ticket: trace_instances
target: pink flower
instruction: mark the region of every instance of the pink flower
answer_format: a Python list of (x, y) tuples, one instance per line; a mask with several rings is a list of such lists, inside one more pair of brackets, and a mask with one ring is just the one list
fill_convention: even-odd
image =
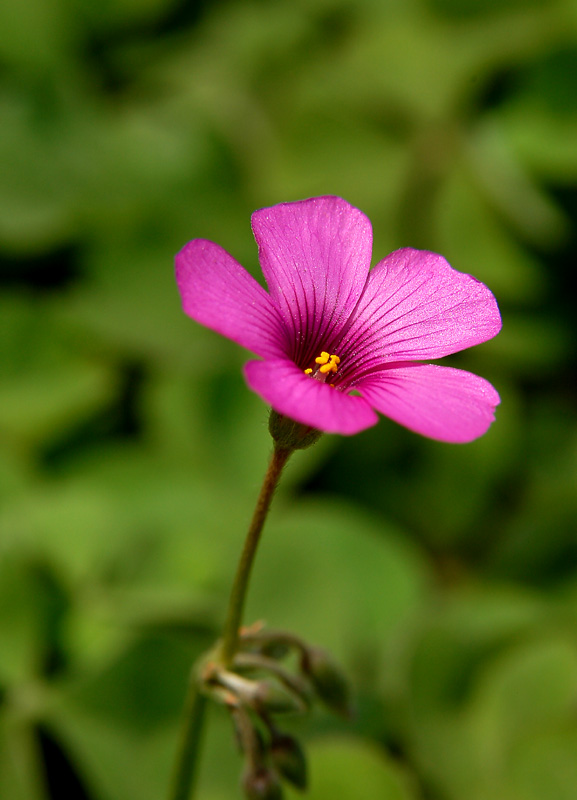
[(473, 374), (453, 368), (421, 363), (423, 359), (437, 359), (485, 341), (499, 333), (501, 321), (497, 303), (488, 288), (472, 276), (456, 271), (438, 254), (406, 248), (393, 252), (370, 270), (373, 231), (368, 217), (339, 197), (326, 196), (260, 209), (252, 215), (252, 227), (258, 246), (261, 266), (268, 285), (268, 294), (246, 270), (217, 244), (199, 238), (188, 243), (176, 256), (177, 281), (186, 314), (262, 357), (245, 365), (247, 384), (281, 414), (319, 430), (350, 435), (376, 424), (378, 411), (415, 432), (444, 442), (468, 442), (487, 432), (500, 398), (489, 382)]

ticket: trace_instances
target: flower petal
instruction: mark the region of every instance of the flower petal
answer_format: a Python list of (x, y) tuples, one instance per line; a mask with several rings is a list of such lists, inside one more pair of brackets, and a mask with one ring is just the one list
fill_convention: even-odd
[(289, 355), (298, 364), (303, 366), (329, 346), (331, 339), (347, 319), (362, 293), (370, 266), (372, 243), (372, 230), (370, 221), (363, 213), (338, 197), (325, 196), (297, 202), (280, 204), (256, 211), (252, 217), (252, 227), (259, 249), (260, 262), (272, 299), (279, 308), (292, 335), (294, 346)]
[(304, 374), (295, 364), (285, 359), (275, 359), (264, 361), (249, 361), (245, 367), (245, 374), (249, 386), (260, 395), (278, 412), (298, 422), (326, 432), (352, 435), (377, 423), (378, 417), (364, 398), (343, 393)]
[(434, 365), (412, 364), (401, 364), (375, 373), (364, 380), (356, 387), (371, 405), (383, 414), (417, 433), (446, 442), (462, 443), (471, 441), (485, 433), (494, 419), (494, 410), (500, 401), (499, 395), (489, 382), (478, 376), (458, 369)]
[(281, 356), (288, 347), (287, 331), (280, 314), (267, 293), (248, 272), (219, 245), (203, 239), (195, 239), (187, 244), (176, 256), (176, 277), (185, 313), (198, 322), (216, 331), (262, 357)]
[(342, 351), (356, 354), (347, 369), (347, 376), (352, 377), (351, 369), (358, 375), (360, 371), (388, 362), (435, 359), (483, 342), (495, 336), (501, 328), (501, 318), (495, 298), (487, 287), (472, 276), (454, 270), (442, 256), (430, 252), (405, 248), (394, 252), (376, 265), (369, 275), (367, 286), (340, 347)]

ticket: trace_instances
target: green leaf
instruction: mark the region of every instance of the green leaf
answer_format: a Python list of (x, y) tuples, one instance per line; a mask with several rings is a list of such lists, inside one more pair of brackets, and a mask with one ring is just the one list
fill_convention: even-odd
[(477, 187), (461, 166), (452, 171), (442, 189), (438, 203), (439, 249), (456, 269), (472, 274), (487, 284), (500, 301), (513, 300), (517, 303), (535, 300), (544, 289), (544, 276), (536, 259), (522, 248), (510, 233), (500, 216), (480, 194)]
[[(340, 800), (415, 800), (418, 796), (409, 776), (382, 750), (367, 742), (351, 738), (333, 739), (320, 739), (312, 743), (306, 748), (310, 767), (310, 787), (306, 796), (312, 800), (331, 800), (336, 797)], [(289, 798), (301, 797), (290, 789), (287, 793)]]
[(411, 692), (407, 695), (411, 749), (421, 772), (426, 772), (447, 798), (458, 800), (464, 796), (477, 800), (489, 800), (494, 797), (515, 800), (518, 796), (510, 780), (512, 754), (545, 730), (565, 730), (571, 723), (577, 687), (577, 651), (569, 636), (549, 634), (552, 610), (529, 597), (509, 591), (498, 596), (494, 589), (485, 593), (454, 596), (453, 601), (419, 641), (411, 671)]
[(68, 683), (66, 694), (67, 702), (96, 718), (127, 731), (132, 731), (135, 737), (146, 734), (180, 717), (185, 692), (192, 664), (211, 643), (206, 637), (187, 636), (188, 641), (173, 635), (144, 631), (138, 636), (133, 635), (131, 640), (98, 669)]
[(535, 628), (547, 624), (547, 610), (544, 604), (530, 593), (515, 589), (477, 586), (453, 590), (429, 616), (415, 644), (410, 673), (412, 686), (411, 697), (417, 719), (445, 713), (450, 709), (458, 709), (469, 698), (480, 668), (502, 647), (519, 636), (525, 635)]
[(11, 8), (3, 4), (0, 11), (0, 53), (3, 61), (11, 62), (21, 67), (28, 68), (44, 69), (55, 66), (63, 58), (70, 34), (75, 29), (68, 13), (68, 7), (53, 0), (23, 0)]
[(350, 663), (357, 656), (362, 663), (371, 658), (377, 665), (387, 643), (408, 624), (427, 596), (427, 573), (418, 551), (380, 520), (363, 515), (359, 509), (328, 496), (323, 500), (304, 502), (294, 509), (282, 508), (273, 513), (264, 535), (256, 565), (248, 603), (247, 621), (263, 618), (272, 627), (280, 627), (295, 631), (307, 641), (325, 647), (342, 663)]
[(577, 697), (577, 649), (570, 638), (561, 636), (524, 642), (503, 652), (494, 659), (480, 675), (473, 704), (479, 721), (483, 720), (483, 747), (481, 753), (496, 763), (518, 742), (527, 740), (556, 725), (569, 725), (573, 718), (575, 697)]
[(515, 796), (527, 800), (573, 800), (577, 783), (577, 760), (575, 756), (577, 749), (577, 732), (573, 721), (562, 728), (536, 731), (521, 742), (512, 751), (508, 767), (508, 782)]
[(113, 373), (107, 365), (89, 357), (71, 343), (62, 327), (36, 302), (16, 296), (5, 296), (0, 302), (0, 352), (5, 370), (0, 388), (0, 430), (11, 443), (28, 446), (44, 442), (71, 427), (80, 420), (88, 416), (110, 399), (114, 388)]
[(45, 800), (43, 766), (38, 757), (38, 750), (33, 731), (29, 724), (23, 719), (19, 719), (4, 708), (0, 714), (0, 796), (10, 800)]
[(16, 685), (20, 682), (32, 679), (41, 665), (46, 646), (50, 639), (49, 616), (52, 610), (42, 570), (34, 564), (25, 559), (4, 553), (0, 562), (0, 686)]

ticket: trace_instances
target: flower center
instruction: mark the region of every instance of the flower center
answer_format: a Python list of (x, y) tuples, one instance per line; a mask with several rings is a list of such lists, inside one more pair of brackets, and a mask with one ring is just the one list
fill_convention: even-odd
[(339, 356), (332, 354), (332, 355), (325, 351), (321, 351), (321, 355), (315, 358), (315, 362), (318, 366), (314, 368), (309, 368), (304, 370), (305, 374), (315, 377), (318, 375), (326, 376), (330, 373), (337, 373), (340, 360)]

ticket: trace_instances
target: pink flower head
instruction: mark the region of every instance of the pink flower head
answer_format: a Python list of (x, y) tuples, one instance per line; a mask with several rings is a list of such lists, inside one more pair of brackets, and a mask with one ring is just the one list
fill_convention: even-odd
[(407, 248), (396, 250), (371, 269), (372, 231), (370, 221), (363, 213), (338, 197), (326, 196), (260, 209), (252, 215), (252, 226), (269, 292), (265, 291), (250, 274), (219, 245), (199, 238), (188, 243), (176, 256), (176, 274), (185, 312), (198, 322), (227, 337), (261, 357), (245, 365), (246, 381), (278, 412), (298, 422), (323, 431), (352, 435), (378, 422), (376, 410), (419, 434), (447, 442), (468, 442), (485, 433), (494, 418), (494, 410), (501, 400), (493, 387), (485, 379), (460, 369), (420, 363), (424, 359), (436, 359), (488, 340), (500, 332), (501, 320), (496, 300), (486, 286), (471, 276), (454, 270), (439, 254)]

